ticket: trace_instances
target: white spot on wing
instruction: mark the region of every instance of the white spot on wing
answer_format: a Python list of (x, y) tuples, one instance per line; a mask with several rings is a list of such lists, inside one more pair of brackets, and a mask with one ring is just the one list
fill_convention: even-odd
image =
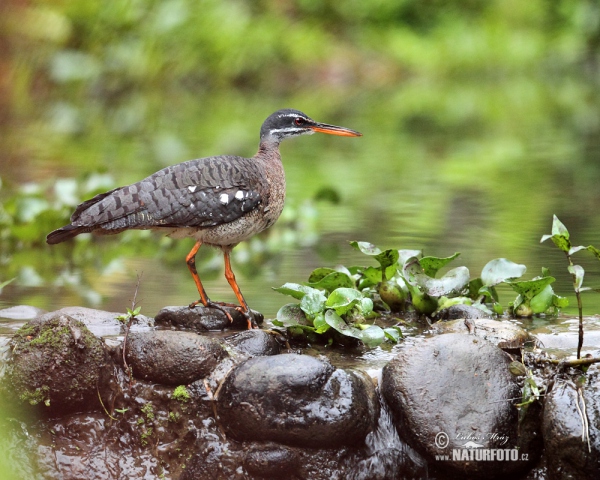
[(194, 193), (197, 188), (197, 186), (193, 185), (195, 186), (188, 186), (188, 190), (192, 193)]
[(220, 202), (224, 205), (227, 205), (229, 202), (229, 195), (225, 193), (222, 193), (219, 198)]
[(244, 192), (242, 190), (238, 190), (235, 195), (235, 198), (238, 200), (242, 200), (244, 197)]

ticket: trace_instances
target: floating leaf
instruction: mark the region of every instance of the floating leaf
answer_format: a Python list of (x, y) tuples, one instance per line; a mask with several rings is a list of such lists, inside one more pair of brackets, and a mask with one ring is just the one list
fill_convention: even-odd
[(553, 301), (554, 293), (551, 285), (547, 285), (543, 290), (532, 298), (529, 303), (533, 314), (537, 314), (546, 313), (553, 305)]
[(308, 286), (292, 283), (286, 283), (281, 287), (273, 288), (273, 290), (283, 294), (291, 296), (297, 299), (301, 299), (308, 293), (315, 292), (319, 292), (319, 290)]
[(422, 251), (420, 250), (410, 250), (407, 249), (403, 250), (398, 250), (399, 256), (398, 261), (398, 265), (402, 267), (406, 262), (409, 259), (413, 257), (418, 257), (422, 255)]
[(438, 271), (454, 259), (460, 255), (458, 252), (449, 257), (443, 258), (427, 256), (420, 259), (419, 262), (425, 274), (431, 277), (435, 277)]
[(315, 329), (315, 333), (321, 334), (326, 332), (326, 331), (330, 329), (330, 325), (325, 321), (325, 317), (323, 313), (318, 313), (313, 321), (313, 325)]
[(297, 325), (306, 324), (307, 320), (305, 315), (298, 304), (290, 304), (285, 305), (280, 308), (276, 315), (277, 319), (272, 322), (276, 325), (283, 327), (295, 326)]
[(398, 343), (403, 337), (402, 331), (401, 331), (400, 327), (396, 326), (392, 326), (394, 327), (390, 327), (383, 329), (385, 336), (390, 340), (395, 343)]
[[(320, 278), (316, 281), (310, 280), (313, 278), (317, 278), (312, 275), (309, 279), (309, 285), (314, 288), (320, 288), (331, 292), (337, 288), (354, 288), (354, 281), (346, 274), (335, 270)], [(320, 270), (330, 270), (328, 269), (317, 269)]]
[(338, 288), (331, 293), (327, 299), (326, 306), (335, 310), (338, 315), (342, 315), (350, 310), (363, 298), (361, 293), (357, 290), (349, 288)]
[(423, 292), (433, 297), (439, 297), (443, 295), (447, 295), (453, 293), (458, 293), (464, 289), (468, 284), (469, 280), (469, 271), (466, 267), (462, 266), (451, 270), (439, 279), (433, 278), (423, 273), (413, 273), (411, 276), (412, 282), (420, 287)]
[(541, 292), (548, 285), (549, 285), (555, 281), (555, 277), (547, 276), (545, 277), (539, 277), (532, 280), (527, 281), (511, 282), (507, 282), (515, 291), (521, 295), (526, 299), (530, 299)]
[(385, 334), (382, 328), (376, 325), (372, 325), (367, 328), (361, 332), (362, 334), (361, 340), (366, 346), (370, 347), (374, 347), (380, 345), (385, 339)]
[(301, 310), (305, 313), (310, 317), (313, 317), (319, 313), (323, 312), (325, 308), (326, 297), (322, 292), (317, 290), (317, 291), (307, 293), (301, 300), (300, 305)]
[(348, 325), (334, 310), (329, 309), (325, 313), (324, 318), (326, 323), (337, 331), (343, 335), (359, 339), (362, 339), (362, 331), (356, 327)]
[(362, 278), (359, 284), (359, 289), (367, 288), (379, 284), (382, 280), (382, 273), (380, 268), (372, 267), (367, 267), (361, 271)]
[(381, 253), (381, 249), (377, 247), (373, 244), (368, 242), (364, 242), (350, 241), (350, 245), (364, 254), (372, 256), (377, 255)]
[(505, 258), (498, 258), (488, 262), (483, 268), (481, 277), (482, 281), (485, 286), (494, 286), (507, 280), (521, 277), (526, 272), (526, 266), (521, 264), (517, 264)]

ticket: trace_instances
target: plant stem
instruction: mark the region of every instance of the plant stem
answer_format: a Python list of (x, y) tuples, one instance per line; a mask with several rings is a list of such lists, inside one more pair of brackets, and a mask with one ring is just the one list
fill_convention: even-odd
[[(578, 305), (579, 321), (578, 348), (577, 346), (577, 359), (581, 359), (581, 351), (583, 344), (584, 335), (583, 324), (583, 310), (580, 290), (577, 286), (577, 277), (575, 273), (572, 273), (573, 283)], [(564, 252), (571, 267), (574, 265), (568, 252)]]

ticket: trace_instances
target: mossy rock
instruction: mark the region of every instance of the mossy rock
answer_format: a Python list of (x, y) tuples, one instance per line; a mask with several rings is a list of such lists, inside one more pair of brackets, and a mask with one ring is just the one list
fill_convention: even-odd
[(67, 413), (101, 407), (97, 392), (101, 390), (104, 379), (103, 370), (109, 360), (102, 341), (91, 333), (83, 323), (66, 315), (59, 315), (43, 323), (28, 323), (17, 331), (11, 342), (13, 354), (8, 365), (6, 388), (10, 391), (8, 395), (13, 395), (23, 402), (33, 405), (45, 405), (52, 412), (58, 411)]

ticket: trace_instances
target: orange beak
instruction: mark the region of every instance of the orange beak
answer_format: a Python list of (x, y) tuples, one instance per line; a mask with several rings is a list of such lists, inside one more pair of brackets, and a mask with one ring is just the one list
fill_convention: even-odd
[(316, 132), (340, 136), (344, 136), (355, 137), (362, 136), (362, 133), (343, 127), (326, 124), (320, 123), (316, 123), (313, 125), (308, 125), (308, 128)]

